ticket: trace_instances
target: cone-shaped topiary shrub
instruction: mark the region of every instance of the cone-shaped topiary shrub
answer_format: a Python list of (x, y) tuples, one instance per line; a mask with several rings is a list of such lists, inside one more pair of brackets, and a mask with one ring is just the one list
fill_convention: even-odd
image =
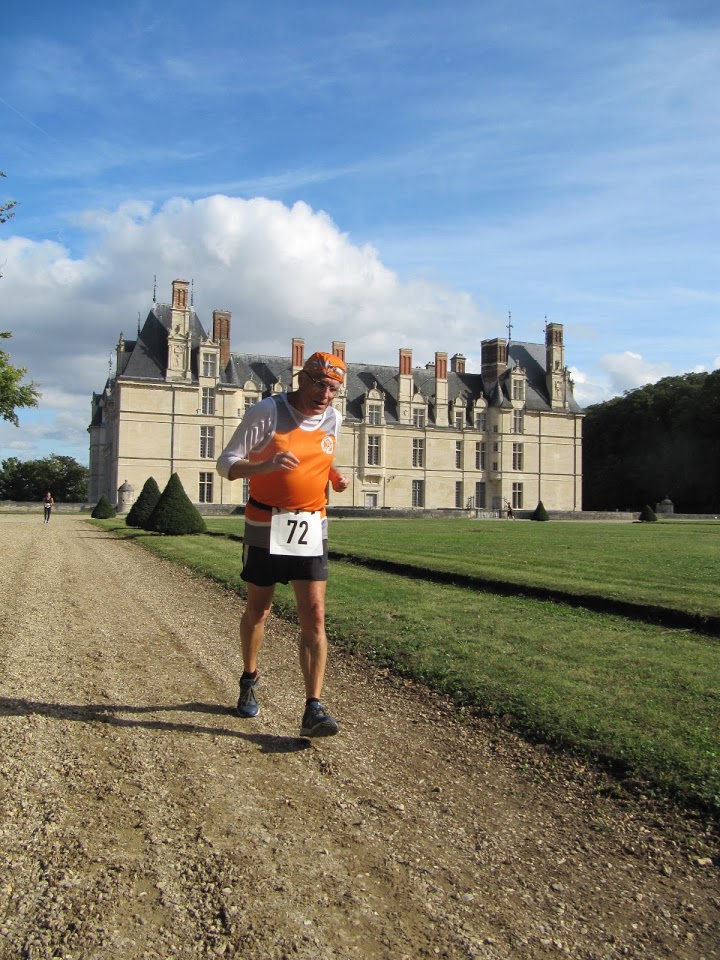
[(140, 494), (128, 513), (126, 519), (126, 525), (142, 528), (160, 499), (161, 492), (157, 483), (153, 477), (149, 477), (146, 481)]
[(639, 517), (639, 521), (644, 522), (656, 522), (657, 518), (656, 514), (650, 506), (646, 504), (640, 513)]
[(542, 501), (539, 501), (537, 506), (534, 511), (531, 517), (531, 520), (538, 521), (549, 521), (549, 516), (546, 510)]
[(144, 525), (144, 529), (171, 535), (180, 535), (200, 533), (206, 531), (206, 525), (204, 520), (185, 492), (177, 473), (173, 473), (152, 512)]
[(106, 496), (102, 495), (92, 512), (90, 517), (97, 519), (111, 519), (116, 517), (116, 511)]

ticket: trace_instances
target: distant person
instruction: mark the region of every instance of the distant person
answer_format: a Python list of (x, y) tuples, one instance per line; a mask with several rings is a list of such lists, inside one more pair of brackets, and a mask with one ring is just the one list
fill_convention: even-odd
[(507, 517), (508, 520), (515, 520), (513, 509), (509, 501), (506, 501)]
[(339, 733), (338, 721), (320, 703), (327, 658), (327, 639), (325, 627), (325, 593), (328, 574), (326, 505), (328, 482), (339, 493), (349, 486), (349, 480), (332, 466), (342, 419), (331, 403), (345, 379), (345, 361), (330, 353), (318, 352), (309, 357), (299, 374), (297, 390), (265, 398), (248, 410), (217, 462), (217, 471), (230, 481), (249, 477), (249, 493), (245, 513), (242, 579), (247, 583), (247, 602), (239, 625), (243, 663), (237, 712), (240, 717), (254, 717), (260, 712), (255, 692), (259, 682), (258, 657), (264, 641), (265, 622), (270, 612), (276, 583), (291, 583), (295, 595), (300, 629), (299, 651), (306, 701), (299, 735), (310, 737), (330, 736)]
[(54, 505), (54, 500), (50, 491), (48, 491), (45, 496), (43, 500), (44, 512), (44, 523), (49, 523), (52, 509)]

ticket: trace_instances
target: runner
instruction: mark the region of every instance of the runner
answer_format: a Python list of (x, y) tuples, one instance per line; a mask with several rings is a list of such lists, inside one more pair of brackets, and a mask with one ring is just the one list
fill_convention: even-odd
[(325, 593), (328, 574), (326, 501), (328, 481), (336, 492), (344, 492), (350, 481), (332, 466), (342, 417), (330, 404), (345, 378), (345, 362), (331, 353), (317, 352), (308, 358), (299, 374), (297, 390), (269, 397), (251, 407), (216, 463), (219, 474), (232, 481), (248, 476), (250, 483), (245, 515), (242, 579), (247, 583), (247, 603), (239, 625), (243, 664), (237, 713), (242, 717), (254, 717), (260, 712), (255, 691), (259, 682), (258, 657), (264, 641), (265, 626), (277, 583), (290, 583), (294, 591), (300, 625), (299, 649), (306, 699), (300, 734), (307, 737), (328, 736), (338, 733), (338, 721), (322, 706), (321, 697), (327, 659), (327, 640), (325, 628)]

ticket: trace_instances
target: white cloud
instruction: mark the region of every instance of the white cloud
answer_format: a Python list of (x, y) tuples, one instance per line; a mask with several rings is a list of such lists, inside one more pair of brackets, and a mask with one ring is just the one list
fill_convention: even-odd
[[(149, 205), (132, 200), (111, 211), (89, 211), (79, 217), (89, 241), (83, 257), (73, 257), (64, 245), (52, 241), (34, 242), (19, 236), (0, 242), (0, 262), (6, 261), (2, 286), (4, 313), (14, 337), (7, 343), (14, 365), (26, 367), (43, 394), (41, 409), (51, 413), (52, 422), (33, 426), (33, 437), (60, 435), (65, 428), (77, 444), (79, 423), (87, 424), (91, 392), (102, 390), (119, 333), (131, 340), (151, 306), (154, 274), (159, 302), (168, 302), (173, 278), (194, 280), (195, 309), (209, 333), (214, 308), (226, 308), (233, 313), (231, 338), (233, 351), (289, 355), (292, 337), (305, 337), (307, 349), (328, 348), (333, 340), (345, 340), (350, 361), (397, 363), (398, 347), (411, 347), (418, 365), (432, 359), (436, 350), (469, 352), (481, 337), (497, 334), (467, 294), (425, 281), (405, 281), (383, 264), (373, 246), (356, 246), (325, 213), (313, 211), (305, 202), (289, 206), (262, 198), (245, 200), (218, 195), (194, 201), (176, 197), (154, 213)], [(77, 421), (70, 425), (57, 412), (71, 413)]]
[(669, 362), (648, 362), (638, 353), (630, 351), (616, 354), (605, 354), (598, 360), (598, 367), (606, 376), (609, 389), (609, 395), (614, 396), (657, 381), (675, 373)]

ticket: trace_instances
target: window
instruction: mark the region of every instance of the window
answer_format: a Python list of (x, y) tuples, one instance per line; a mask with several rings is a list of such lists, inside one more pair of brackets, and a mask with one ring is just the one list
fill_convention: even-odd
[(497, 461), (493, 461), (492, 465), (492, 469), (494, 472), (498, 472), (499, 466), (499, 462)]
[(424, 408), (413, 408), (413, 427), (423, 429), (425, 426), (426, 418), (426, 414)]
[(455, 448), (455, 466), (458, 470), (462, 468), (462, 441), (456, 441)]
[(209, 426), (200, 427), (200, 458), (215, 458), (215, 427)]
[(257, 401), (255, 397), (246, 396), (244, 399), (244, 414), (246, 414), (252, 406), (254, 406)]
[(377, 508), (378, 504), (378, 495), (375, 493), (365, 493), (365, 508)]
[(519, 434), (524, 433), (524, 412), (521, 410), (515, 410), (513, 414), (513, 432)]
[(216, 355), (213, 353), (203, 353), (203, 376), (208, 377), (216, 377)]
[(209, 415), (211, 416), (215, 414), (215, 392), (214, 388), (202, 387), (202, 404), (201, 408), (204, 415)]
[(242, 501), (246, 503), (249, 497), (249, 477), (244, 477), (246, 478), (242, 478)]
[(463, 485), (461, 481), (457, 481), (455, 484), (455, 508), (463, 508)]
[(525, 399), (525, 383), (524, 379), (514, 378), (512, 382), (512, 399), (522, 401)]
[(381, 421), (381, 405), (376, 403), (371, 403), (367, 405), (367, 422), (372, 425), (380, 425)]
[(454, 416), (455, 428), (459, 430), (462, 430), (464, 426), (464, 411), (456, 411)]
[(499, 452), (499, 443), (497, 442), (493, 442), (493, 452), (495, 453)]
[(199, 477), (199, 503), (213, 503), (213, 472), (200, 472)]
[(479, 509), (486, 509), (486, 486), (485, 482), (477, 482), (475, 485), (475, 507)]
[(376, 466), (380, 465), (380, 435), (370, 435), (367, 439), (367, 464), (371, 466)]
[(519, 482), (520, 483), (513, 483), (512, 488), (512, 503), (513, 509), (523, 509), (523, 484)]
[(412, 507), (424, 507), (424, 481), (420, 480), (412, 480)]
[(487, 414), (484, 412), (480, 413), (476, 413), (475, 422), (475, 428), (484, 432), (487, 428)]
[(513, 443), (513, 470), (524, 470), (523, 463), (524, 458), (523, 455), (523, 443)]
[(424, 455), (425, 443), (424, 439), (413, 438), (412, 461), (412, 467), (424, 467)]
[(486, 444), (483, 442), (475, 442), (475, 470), (486, 470)]

